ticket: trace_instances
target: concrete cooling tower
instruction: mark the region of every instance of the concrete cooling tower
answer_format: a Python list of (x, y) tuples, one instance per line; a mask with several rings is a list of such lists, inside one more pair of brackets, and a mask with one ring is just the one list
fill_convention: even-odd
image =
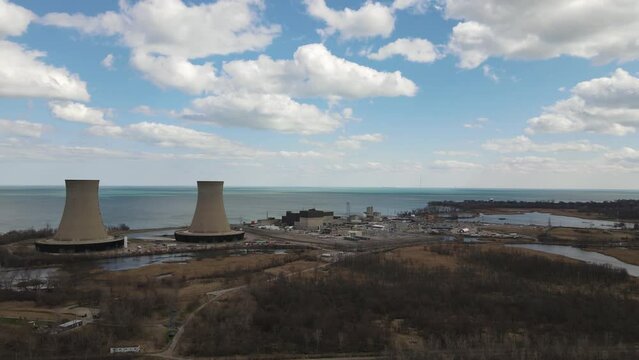
[(196, 207), (191, 226), (185, 230), (175, 232), (175, 237), (176, 241), (189, 242), (218, 242), (240, 240), (244, 238), (244, 231), (233, 231), (228, 222), (225, 211), (223, 199), (223, 181), (198, 181), (198, 195)]
[(57, 231), (52, 239), (40, 240), (36, 241), (35, 246), (39, 251), (50, 252), (80, 252), (105, 250), (122, 247), (125, 239), (109, 236), (102, 221), (102, 217), (100, 211), (98, 194), (99, 180), (66, 180), (66, 200), (63, 214)]

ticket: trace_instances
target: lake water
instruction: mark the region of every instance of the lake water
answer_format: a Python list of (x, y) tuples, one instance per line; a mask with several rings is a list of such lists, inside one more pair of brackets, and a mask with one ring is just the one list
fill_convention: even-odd
[[(622, 199), (639, 199), (639, 191), (633, 190), (537, 190), (515, 189), (453, 189), (431, 188), (305, 188), (270, 187), (226, 187), (224, 196), (226, 211), (230, 221), (235, 223), (263, 218), (267, 215), (279, 217), (289, 210), (296, 211), (313, 207), (334, 212), (338, 215), (345, 215), (348, 201), (352, 214), (364, 212), (367, 206), (374, 206), (375, 210), (387, 215), (426, 206), (429, 201), (446, 200), (482, 200), (555, 201), (598, 201)], [(100, 202), (104, 220), (107, 225), (125, 223), (132, 228), (178, 227), (190, 224), (195, 207), (197, 192), (195, 187), (105, 187), (100, 188)], [(65, 195), (64, 186), (37, 187), (2, 186), (0, 190), (0, 232), (33, 227), (57, 227), (64, 207)]]
[(523, 248), (562, 256), (590, 263), (602, 265), (608, 265), (619, 268), (625, 269), (630, 276), (639, 277), (639, 266), (634, 265), (623, 262), (613, 257), (602, 254), (597, 252), (587, 251), (577, 248), (569, 246), (534, 244), (512, 244), (506, 246), (516, 248)]
[(561, 216), (537, 212), (530, 212), (521, 214), (497, 215), (490, 214), (490, 215), (481, 214), (477, 217), (466, 219), (461, 219), (458, 221), (471, 222), (476, 222), (492, 224), (536, 225), (546, 227), (549, 223), (553, 226), (580, 228), (589, 228), (608, 229), (613, 228), (615, 223), (611, 221), (582, 219), (574, 217)]

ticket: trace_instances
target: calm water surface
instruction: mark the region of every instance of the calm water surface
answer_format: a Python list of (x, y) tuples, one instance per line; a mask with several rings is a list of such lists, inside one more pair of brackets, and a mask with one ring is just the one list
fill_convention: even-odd
[[(350, 202), (351, 214), (362, 213), (368, 205), (387, 215), (426, 206), (429, 201), (444, 200), (509, 200), (532, 201), (542, 200), (571, 201), (598, 201), (622, 199), (639, 199), (639, 191), (609, 190), (539, 190), (503, 189), (375, 188), (226, 187), (224, 202), (230, 222), (248, 221), (269, 216), (282, 216), (287, 209), (296, 211), (313, 207), (333, 211), (338, 215), (346, 214), (346, 203)], [(100, 203), (106, 225), (125, 223), (132, 228), (178, 227), (190, 224), (195, 207), (197, 192), (196, 187), (104, 187), (100, 188)], [(64, 207), (65, 193), (64, 186), (36, 187), (20, 187), (2, 186), (0, 190), (0, 232), (31, 227), (57, 227)]]
[(195, 256), (191, 253), (182, 253), (178, 254), (167, 254), (151, 255), (127, 257), (111, 258), (97, 261), (96, 264), (99, 268), (109, 271), (120, 271), (140, 268), (146, 266), (154, 264), (170, 262), (186, 262), (190, 260)]
[(530, 213), (519, 214), (497, 215), (491, 214), (489, 215), (481, 214), (477, 217), (468, 219), (460, 219), (460, 221), (469, 222), (476, 222), (494, 224), (534, 225), (542, 226), (546, 226), (550, 223), (553, 226), (580, 228), (588, 228), (609, 229), (614, 227), (615, 222), (609, 221), (584, 219), (573, 217), (555, 215), (537, 212), (528, 212)]
[(626, 270), (628, 274), (635, 277), (639, 277), (639, 266), (634, 265), (623, 262), (613, 257), (596, 252), (587, 251), (577, 248), (569, 246), (534, 244), (513, 244), (506, 246), (517, 248), (523, 248), (552, 254), (559, 255), (578, 260), (601, 265), (609, 265), (613, 267), (622, 268)]

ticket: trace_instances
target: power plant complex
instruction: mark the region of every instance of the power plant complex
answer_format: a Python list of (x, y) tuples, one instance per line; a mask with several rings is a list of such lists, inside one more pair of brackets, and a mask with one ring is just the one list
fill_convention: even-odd
[(66, 200), (63, 214), (57, 231), (52, 239), (39, 240), (35, 242), (36, 249), (45, 252), (80, 252), (106, 250), (124, 247), (124, 238), (110, 236), (107, 232), (102, 220), (98, 196), (99, 180), (65, 180), (66, 188)]
[(240, 240), (244, 238), (244, 231), (233, 231), (228, 222), (225, 211), (223, 199), (223, 181), (197, 181), (198, 193), (198, 197), (195, 211), (191, 225), (188, 229), (174, 232), (176, 241), (187, 242), (219, 242)]

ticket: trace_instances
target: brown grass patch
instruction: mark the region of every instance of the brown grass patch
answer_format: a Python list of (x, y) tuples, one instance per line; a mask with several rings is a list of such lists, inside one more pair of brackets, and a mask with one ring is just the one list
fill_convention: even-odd
[(303, 260), (299, 260), (279, 266), (274, 267), (264, 270), (265, 273), (276, 276), (281, 274), (282, 275), (286, 275), (303, 271), (307, 269), (312, 268), (318, 265), (320, 263), (313, 261)]
[(583, 240), (607, 242), (629, 241), (635, 239), (636, 234), (632, 231), (626, 230), (589, 229), (567, 228), (552, 228), (548, 233), (549, 235), (558, 240), (575, 241)]
[[(420, 245), (421, 246), (413, 246), (396, 249), (386, 254), (389, 257), (397, 257), (403, 259), (409, 260), (419, 265), (429, 267), (444, 267), (450, 269), (457, 267), (459, 263), (458, 259), (454, 256), (440, 254), (432, 250), (432, 247)], [(440, 245), (452, 249), (450, 250), (455, 251), (456, 247), (464, 245), (449, 244), (444, 245)]]
[(635, 249), (619, 248), (609, 248), (601, 249), (597, 248), (587, 249), (589, 250), (598, 252), (610, 256), (614, 257), (621, 261), (631, 264), (635, 265), (639, 265), (639, 250)]

